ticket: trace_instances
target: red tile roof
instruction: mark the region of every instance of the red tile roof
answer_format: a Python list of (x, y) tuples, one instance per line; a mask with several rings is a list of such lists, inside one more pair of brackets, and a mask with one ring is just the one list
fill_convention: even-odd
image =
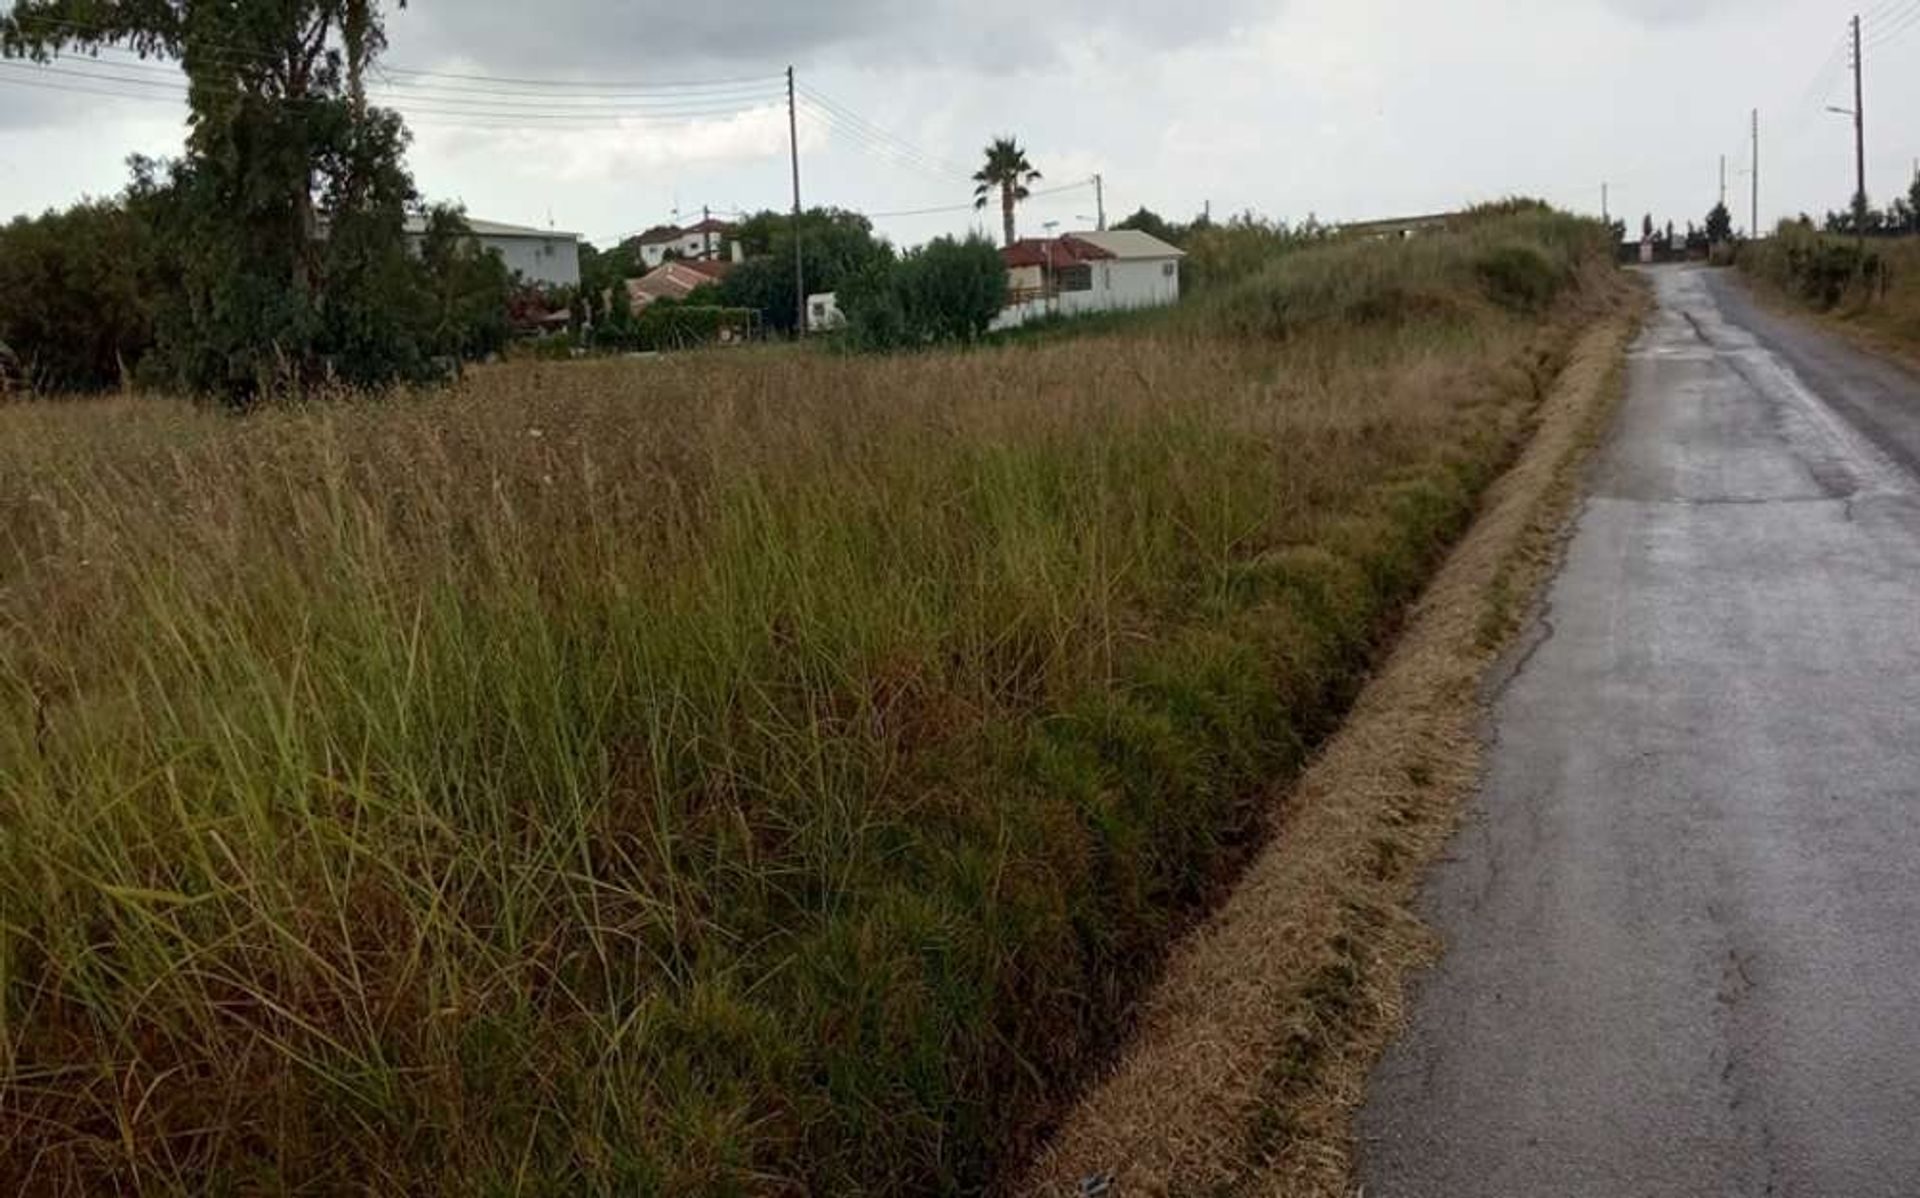
[(1113, 254), (1089, 243), (1067, 235), (1053, 240), (1024, 239), (1001, 251), (1003, 259), (1009, 268), (1034, 267), (1044, 265), (1052, 271), (1088, 262), (1113, 258)]

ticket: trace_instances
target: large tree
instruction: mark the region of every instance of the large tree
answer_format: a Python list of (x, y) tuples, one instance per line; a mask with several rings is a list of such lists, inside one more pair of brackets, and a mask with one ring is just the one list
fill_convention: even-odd
[(428, 353), (404, 307), (418, 297), (409, 292), (404, 222), (417, 197), (403, 163), (407, 135), (396, 113), (368, 107), (360, 81), (385, 42), (378, 0), (20, 0), (0, 23), (0, 55), (46, 61), (66, 52), (94, 53), (109, 46), (179, 63), (188, 78), (189, 134), (179, 160), (136, 167), (135, 199), (163, 230), (172, 268), (170, 302), (155, 313), (158, 348), (178, 383), (246, 399), (264, 390), (302, 386), (332, 374), (363, 384), (420, 371)]
[(1015, 213), (1017, 204), (1030, 198), (1029, 186), (1043, 177), (1029, 162), (1023, 149), (1011, 137), (997, 139), (985, 149), (985, 165), (974, 177), (976, 210), (984, 210), (997, 194), (1003, 217), (1005, 245), (1012, 246), (1016, 239)]

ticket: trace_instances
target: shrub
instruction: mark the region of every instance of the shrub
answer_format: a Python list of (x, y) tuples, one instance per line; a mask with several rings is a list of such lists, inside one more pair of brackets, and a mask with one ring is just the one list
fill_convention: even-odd
[(848, 322), (849, 339), (860, 348), (875, 349), (971, 342), (983, 336), (1006, 302), (1007, 270), (999, 251), (987, 240), (972, 235), (963, 241), (942, 237), (895, 260), (881, 259), (847, 280), (839, 298)]
[(1537, 312), (1553, 301), (1567, 277), (1563, 263), (1555, 263), (1546, 249), (1536, 244), (1514, 241), (1492, 246), (1480, 252), (1474, 262), (1474, 268), (1488, 296), (1498, 303), (1520, 312)]

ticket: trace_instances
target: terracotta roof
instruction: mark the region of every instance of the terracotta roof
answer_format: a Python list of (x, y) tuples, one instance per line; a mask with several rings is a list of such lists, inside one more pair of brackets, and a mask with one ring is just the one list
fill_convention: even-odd
[(663, 225), (654, 227), (641, 234), (638, 239), (638, 243), (642, 245), (649, 245), (677, 241), (682, 235), (682, 231), (676, 227)]
[(627, 280), (628, 293), (636, 305), (643, 306), (660, 299), (684, 299), (698, 287), (715, 282), (731, 268), (732, 263), (701, 263), (678, 261), (669, 261), (642, 277)]
[(1113, 253), (1087, 242), (1068, 235), (1054, 240), (1024, 239), (1001, 251), (1006, 265), (1011, 268), (1046, 266), (1049, 270), (1057, 270), (1087, 262), (1113, 258)]
[(709, 218), (682, 231), (686, 235), (695, 235), (709, 233), (729, 233), (733, 231), (733, 226), (716, 218)]
[(694, 259), (679, 263), (686, 268), (707, 276), (712, 281), (718, 281), (726, 277), (736, 264), (728, 260), (714, 260)]

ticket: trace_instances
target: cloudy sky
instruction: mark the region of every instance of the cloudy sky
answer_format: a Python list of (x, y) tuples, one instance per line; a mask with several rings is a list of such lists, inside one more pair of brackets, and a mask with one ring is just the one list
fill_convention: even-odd
[[(670, 219), (791, 203), (782, 71), (792, 63), (802, 86), (801, 163), (806, 200), (878, 213), (881, 230), (904, 244), (977, 225), (966, 178), (991, 136), (1017, 135), (1047, 183), (1021, 216), (1026, 231), (1089, 226), (1096, 210), (1090, 176), (1103, 174), (1110, 216), (1145, 205), (1174, 217), (1253, 210), (1276, 218), (1342, 220), (1425, 212), (1520, 192), (1597, 214), (1607, 180), (1616, 215), (1700, 220), (1717, 197), (1719, 158), (1725, 153), (1737, 224), (1747, 224), (1748, 112), (1762, 109), (1762, 219), (1844, 205), (1852, 188), (1851, 124), (1822, 108), (1852, 102), (1841, 40), (1852, 9), (1819, 0), (1362, 0), (704, 0), (417, 0), (393, 17), (380, 98), (407, 113), (416, 135), (410, 164), (428, 197), (463, 201), (476, 217), (566, 229), (603, 242)], [(182, 110), (169, 71), (110, 56), (53, 74), (0, 63), (0, 217), (119, 190), (128, 154), (166, 155), (180, 144)], [(1860, 0), (1867, 17), (1869, 187), (1878, 202), (1905, 189), (1920, 155), (1920, 0)]]

